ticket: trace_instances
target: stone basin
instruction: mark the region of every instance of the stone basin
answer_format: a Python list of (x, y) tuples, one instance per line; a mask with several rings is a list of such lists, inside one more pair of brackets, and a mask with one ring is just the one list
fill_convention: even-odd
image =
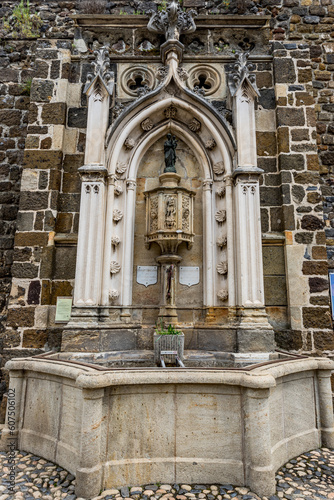
[[(8, 439), (18, 439), (18, 448), (35, 454), (57, 463), (76, 476), (76, 495), (85, 498), (97, 496), (101, 489), (158, 482), (177, 483), (229, 483), (248, 486), (257, 494), (269, 496), (275, 492), (275, 471), (294, 456), (321, 446), (334, 448), (334, 429), (330, 379), (334, 363), (328, 359), (286, 355), (282, 358), (242, 367), (201, 366), (181, 368), (135, 367), (116, 366), (108, 368), (100, 364), (86, 363), (89, 353), (79, 356), (53, 353), (30, 358), (13, 359), (5, 365), (10, 371), (10, 394), (15, 394), (16, 425), (4, 428), (0, 447), (4, 450)], [(89, 354), (97, 362), (99, 355)], [(8, 403), (13, 404), (13, 396)]]

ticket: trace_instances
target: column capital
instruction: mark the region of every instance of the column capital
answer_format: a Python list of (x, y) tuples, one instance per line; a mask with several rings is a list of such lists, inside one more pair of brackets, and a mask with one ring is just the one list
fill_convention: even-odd
[(136, 186), (136, 180), (134, 179), (129, 179), (126, 181), (127, 187), (128, 192), (130, 190), (135, 190)]
[(108, 172), (107, 168), (103, 165), (99, 164), (87, 164), (89, 165), (84, 165), (78, 169), (78, 171), (81, 177), (81, 180), (84, 181), (93, 182), (100, 181), (104, 182)]
[(213, 183), (213, 181), (209, 179), (207, 179), (203, 181), (203, 190), (206, 191), (211, 191)]
[(244, 180), (258, 180), (259, 177), (263, 172), (264, 174), (264, 170), (258, 167), (254, 166), (239, 166), (233, 171), (232, 176), (235, 180), (240, 177)]

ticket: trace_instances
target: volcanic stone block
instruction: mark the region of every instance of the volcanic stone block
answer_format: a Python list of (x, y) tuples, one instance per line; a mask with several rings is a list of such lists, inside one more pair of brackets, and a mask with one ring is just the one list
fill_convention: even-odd
[(68, 233), (71, 232), (73, 218), (73, 214), (71, 213), (58, 213), (57, 218), (56, 225), (56, 229), (55, 227), (56, 232), (64, 233)]
[(277, 187), (269, 187), (261, 186), (260, 189), (260, 201), (262, 206), (280, 206), (282, 202), (280, 189)]
[(312, 81), (312, 69), (310, 68), (306, 68), (304, 69), (299, 69), (298, 72), (298, 82), (303, 83), (309, 82)]
[(261, 228), (264, 233), (269, 231), (269, 219), (268, 210), (264, 208), (261, 208)]
[(62, 212), (79, 212), (80, 202), (80, 195), (78, 194), (60, 194), (59, 199), (59, 211)]
[(318, 184), (319, 180), (319, 175), (314, 173), (309, 172), (311, 173), (294, 173), (294, 179), (296, 184), (309, 184), (314, 185)]
[(276, 158), (271, 158), (262, 157), (258, 158), (258, 167), (262, 169), (266, 172), (276, 172), (277, 170), (276, 162)]
[(314, 261), (304, 261), (303, 264), (302, 270), (304, 275), (327, 275), (328, 273), (328, 265), (326, 260), (326, 262)]
[(13, 277), (22, 278), (34, 278), (38, 276), (38, 268), (39, 267), (34, 264), (30, 263), (24, 263), (14, 262), (12, 266), (12, 275)]
[(313, 232), (302, 232), (300, 233), (296, 233), (295, 236), (295, 240), (297, 243), (308, 244), (312, 243), (313, 239)]
[(325, 307), (304, 307), (302, 311), (303, 319), (303, 324), (305, 328), (329, 329), (331, 328), (330, 313), (329, 308)]
[(56, 254), (54, 262), (54, 279), (75, 279), (76, 254), (76, 247), (56, 247)]
[(301, 225), (302, 229), (313, 231), (320, 229), (322, 229), (324, 224), (322, 220), (312, 215), (306, 215), (302, 217)]
[(32, 212), (20, 212), (18, 213), (17, 224), (17, 230), (20, 231), (32, 231), (33, 229), (34, 217), (34, 213)]
[(284, 250), (283, 246), (263, 246), (263, 269), (264, 275), (284, 275), (285, 273), (284, 254)]
[(275, 83), (293, 83), (296, 79), (296, 75), (293, 60), (290, 58), (284, 58), (280, 59), (278, 58), (274, 58)]
[(265, 109), (275, 109), (275, 93), (274, 89), (261, 89), (260, 92), (259, 104)]
[(32, 249), (28, 247), (24, 247), (26, 248), (16, 248), (14, 249), (14, 253), (13, 260), (16, 261), (23, 261), (21, 262), (29, 261), (31, 258), (32, 253)]
[(48, 80), (40, 80), (34, 79), (32, 83), (30, 96), (32, 101), (39, 102), (49, 102), (51, 99), (53, 94), (54, 84), (52, 81)]
[(277, 107), (277, 114), (278, 126), (301, 126), (305, 125), (305, 118), (303, 109), (298, 108), (282, 107)]
[(293, 141), (298, 141), (309, 140), (309, 130), (307, 129), (295, 129), (291, 130), (291, 137)]
[(287, 299), (286, 280), (285, 276), (264, 276), (264, 286), (265, 306), (283, 306), (287, 305)]
[(20, 210), (30, 210), (34, 211), (48, 208), (48, 197), (49, 197), (47, 192), (26, 192), (21, 192), (20, 203)]
[(28, 292), (27, 303), (30, 305), (36, 304), (35, 305), (39, 304), (40, 295), (41, 289), (41, 285), (40, 281), (36, 280), (31, 282), (30, 281)]
[(329, 296), (327, 295), (321, 295), (317, 296), (311, 296), (310, 299), (310, 304), (315, 305), (324, 306), (328, 306), (329, 304)]
[(7, 126), (20, 125), (22, 115), (20, 110), (7, 110), (1, 109), (0, 112), (0, 123)]
[(257, 154), (260, 156), (275, 156), (276, 154), (276, 136), (275, 132), (256, 132), (257, 148)]
[(57, 150), (53, 151), (54, 150), (25, 150), (24, 155), (23, 168), (40, 169), (47, 169), (60, 167), (62, 160), (62, 152)]
[(327, 151), (329, 152), (325, 152), (320, 155), (321, 160), (324, 165), (333, 165), (334, 163), (334, 152), (332, 151)]
[(15, 245), (18, 246), (46, 246), (48, 241), (48, 234), (43, 232), (16, 232), (15, 237)]
[(7, 319), (7, 325), (14, 328), (23, 326), (26, 327), (32, 327), (34, 324), (34, 317), (35, 307), (20, 307), (18, 308), (10, 308), (8, 312)]
[(324, 350), (333, 350), (334, 348), (334, 340), (333, 331), (331, 327), (330, 330), (322, 331), (314, 331), (313, 336), (315, 349)]
[(277, 347), (286, 350), (297, 350), (301, 349), (303, 345), (301, 332), (299, 331), (283, 330), (285, 331), (275, 331), (275, 340), (277, 344)]
[(329, 286), (328, 280), (324, 278), (316, 277), (310, 277), (309, 280), (310, 293), (316, 293), (321, 292), (325, 290), (328, 290)]
[(82, 128), (86, 128), (87, 126), (87, 108), (70, 108), (68, 112), (68, 127)]
[(47, 341), (48, 337), (47, 331), (43, 330), (36, 330), (34, 329), (30, 330), (26, 329), (23, 333), (23, 337), (22, 346), (26, 348), (43, 348), (45, 345)]
[(279, 166), (281, 170), (303, 170), (304, 168), (304, 159), (303, 155), (299, 154), (280, 154), (279, 157)]
[(42, 109), (42, 113), (41, 117), (44, 124), (53, 124), (64, 125), (66, 121), (66, 104), (57, 102), (58, 103), (54, 103), (44, 104)]
[(301, 203), (305, 196), (305, 190), (302, 186), (298, 185), (293, 185), (292, 188), (292, 196), (295, 202), (300, 203)]
[(289, 128), (287, 127), (279, 127), (277, 130), (277, 141), (278, 151), (287, 153), (290, 151), (289, 142)]

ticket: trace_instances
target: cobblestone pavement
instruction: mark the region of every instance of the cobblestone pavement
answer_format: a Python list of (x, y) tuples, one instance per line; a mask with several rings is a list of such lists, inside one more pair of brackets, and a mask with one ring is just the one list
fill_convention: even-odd
[[(269, 497), (260, 497), (245, 487), (241, 487), (224, 484), (207, 485), (201, 484), (157, 484), (106, 490), (92, 500), (104, 499), (109, 500), (174, 500), (190, 500), (194, 499), (205, 500), (221, 500), (225, 499), (246, 500), (254, 499), (259, 500), (301, 500), (334, 499), (334, 450), (323, 448), (303, 454), (296, 458), (291, 460), (277, 472), (276, 478), (277, 482), (276, 494)], [(6, 453), (0, 452), (1, 477), (0, 500), (32, 500), (39, 498), (46, 500), (62, 499), (69, 500), (81, 500), (74, 494), (75, 484), (75, 477), (65, 470), (52, 463), (31, 454), (23, 452), (16, 452), (16, 476), (14, 493), (9, 490), (9, 471)]]

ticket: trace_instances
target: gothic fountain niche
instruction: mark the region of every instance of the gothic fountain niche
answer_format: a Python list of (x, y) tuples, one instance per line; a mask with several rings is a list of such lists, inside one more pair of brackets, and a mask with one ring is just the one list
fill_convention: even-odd
[(178, 319), (176, 308), (176, 283), (178, 271), (178, 265), (182, 259), (177, 253), (178, 248), (182, 243), (186, 243), (189, 250), (192, 246), (194, 237), (193, 226), (193, 199), (196, 192), (180, 185), (181, 176), (176, 173), (175, 167), (177, 142), (175, 136), (168, 134), (164, 147), (165, 155), (165, 170), (159, 177), (159, 186), (151, 190), (145, 192), (146, 204), (146, 230), (145, 243), (148, 249), (152, 243), (158, 244), (161, 250), (161, 255), (156, 259), (161, 267), (161, 305), (159, 313), (159, 318), (168, 324), (177, 323)]

